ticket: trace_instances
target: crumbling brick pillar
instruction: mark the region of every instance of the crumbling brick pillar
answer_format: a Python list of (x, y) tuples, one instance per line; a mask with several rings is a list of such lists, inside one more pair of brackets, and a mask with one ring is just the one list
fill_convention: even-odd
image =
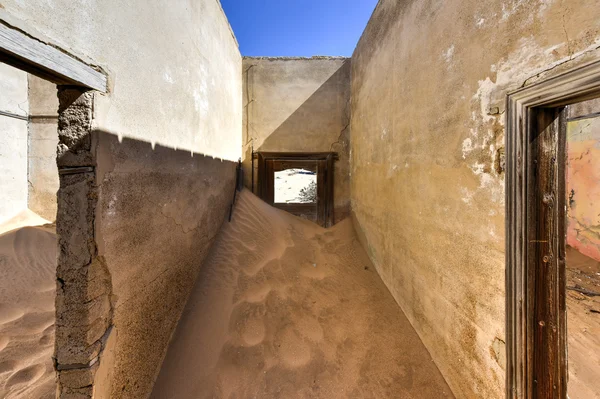
[(55, 364), (58, 377), (58, 398), (91, 398), (93, 393), (93, 382), (105, 341), (111, 328), (112, 314), (111, 296), (112, 286), (110, 275), (102, 258), (98, 256), (95, 235), (95, 215), (97, 203), (96, 167), (91, 134), (93, 93), (81, 87), (58, 86), (59, 103), (57, 163), (60, 177), (60, 187), (58, 193), (57, 232), (59, 245), (57, 271)]

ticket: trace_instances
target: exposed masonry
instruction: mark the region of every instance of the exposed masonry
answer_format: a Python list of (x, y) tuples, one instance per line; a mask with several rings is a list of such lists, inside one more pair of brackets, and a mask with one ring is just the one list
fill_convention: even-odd
[(94, 156), (92, 150), (91, 133), (93, 93), (83, 88), (68, 86), (58, 86), (59, 103), (57, 163), (60, 177), (60, 187), (58, 193), (57, 233), (59, 246), (57, 272), (56, 321), (55, 366), (58, 376), (58, 398), (92, 398), (94, 376), (99, 365), (99, 359), (112, 324), (113, 305), (111, 301), (112, 285), (111, 278), (103, 258), (98, 256), (94, 232), (95, 213), (97, 202), (97, 192)]

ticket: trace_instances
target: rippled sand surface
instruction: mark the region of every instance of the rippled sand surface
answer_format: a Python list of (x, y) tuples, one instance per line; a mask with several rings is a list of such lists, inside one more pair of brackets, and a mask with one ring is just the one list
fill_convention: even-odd
[(202, 270), (173, 338), (154, 389), (153, 398), (437, 398), (453, 397), (451, 392), (416, 333), (378, 276), (356, 237), (350, 220), (343, 221), (331, 229), (325, 229), (267, 205), (248, 191), (243, 191), (235, 208), (232, 222), (225, 224)]
[(0, 275), (0, 398), (31, 398), (42, 399), (55, 397), (55, 376), (52, 359), (54, 345), (56, 245), (56, 236), (54, 227), (33, 227), (29, 225), (45, 221), (36, 215), (24, 214), (0, 227)]

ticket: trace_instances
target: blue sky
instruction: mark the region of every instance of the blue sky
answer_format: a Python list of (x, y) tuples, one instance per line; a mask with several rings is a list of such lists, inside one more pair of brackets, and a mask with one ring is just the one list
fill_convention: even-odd
[(316, 55), (351, 56), (354, 49), (377, 3), (377, 0), (220, 0), (240, 45), (241, 54), (245, 56), (311, 56)]

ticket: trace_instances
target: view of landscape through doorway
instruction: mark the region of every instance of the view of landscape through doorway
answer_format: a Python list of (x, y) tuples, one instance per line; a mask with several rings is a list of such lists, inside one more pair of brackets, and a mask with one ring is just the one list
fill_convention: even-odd
[(567, 107), (567, 116), (566, 131), (561, 132), (566, 136), (567, 166), (566, 171), (567, 205), (566, 280), (567, 344), (569, 378), (568, 383), (568, 394), (570, 398), (600, 398), (600, 318), (600, 214), (598, 206), (600, 201), (600, 100), (596, 99), (573, 104)]
[(507, 130), (507, 255), (506, 259), (507, 341), (507, 393), (510, 398), (527, 397), (585, 398), (598, 396), (599, 361), (597, 295), (599, 291), (598, 247), (600, 243), (597, 232), (600, 217), (597, 206), (599, 166), (597, 162), (598, 138), (596, 123), (600, 93), (600, 65), (591, 63), (508, 95)]

